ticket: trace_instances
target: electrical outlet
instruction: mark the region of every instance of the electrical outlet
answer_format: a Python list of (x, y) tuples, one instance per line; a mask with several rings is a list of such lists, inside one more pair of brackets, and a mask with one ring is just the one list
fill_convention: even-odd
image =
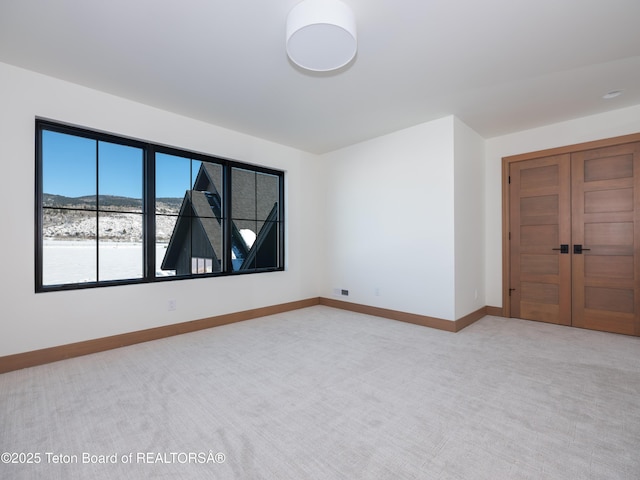
[(341, 295), (346, 296), (350, 295), (349, 294), (349, 291), (345, 289), (342, 289), (341, 291)]
[(177, 308), (177, 304), (175, 299), (170, 299), (169, 301), (168, 299), (167, 310), (170, 311), (175, 311)]

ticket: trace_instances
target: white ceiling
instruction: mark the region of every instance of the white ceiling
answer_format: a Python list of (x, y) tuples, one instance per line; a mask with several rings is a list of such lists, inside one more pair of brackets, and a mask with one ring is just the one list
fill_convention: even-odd
[[(318, 154), (453, 113), (485, 138), (596, 113), (640, 104), (640, 0), (344, 0), (353, 10), (357, 20), (359, 49), (355, 62), (335, 73), (309, 74), (292, 65), (285, 53), (285, 23), (287, 14), (300, 0), (0, 0), (0, 61), (22, 67), (269, 140)], [(609, 90), (624, 90), (622, 95), (609, 101), (601, 98)]]

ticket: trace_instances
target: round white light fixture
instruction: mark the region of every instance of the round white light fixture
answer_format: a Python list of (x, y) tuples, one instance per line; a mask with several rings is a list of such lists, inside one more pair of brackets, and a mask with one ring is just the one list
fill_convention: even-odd
[(286, 48), (289, 58), (297, 65), (305, 69), (319, 72), (335, 70), (346, 65), (354, 58), (357, 48), (357, 39), (355, 18), (351, 9), (345, 4), (338, 0), (304, 0), (292, 9), (287, 17), (286, 34)]

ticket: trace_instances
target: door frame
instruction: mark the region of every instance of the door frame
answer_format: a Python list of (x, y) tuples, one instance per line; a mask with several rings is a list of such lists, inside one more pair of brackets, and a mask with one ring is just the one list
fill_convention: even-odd
[(502, 306), (502, 313), (504, 317), (511, 318), (511, 307), (509, 299), (510, 279), (510, 223), (509, 214), (510, 210), (509, 191), (509, 176), (510, 164), (518, 162), (543, 157), (570, 153), (618, 145), (628, 143), (640, 142), (640, 133), (626, 135), (548, 149), (508, 156), (502, 158)]

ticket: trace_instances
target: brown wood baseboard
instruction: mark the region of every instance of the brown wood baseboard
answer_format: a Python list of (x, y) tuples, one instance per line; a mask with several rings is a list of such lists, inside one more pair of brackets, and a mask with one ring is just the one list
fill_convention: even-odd
[(320, 304), (332, 307), (381, 317), (405, 322), (437, 329), (452, 332), (457, 332), (470, 325), (481, 318), (487, 315), (487, 306), (483, 307), (455, 321), (451, 321), (438, 318), (404, 312), (377, 307), (370, 306), (321, 297)]
[(488, 306), (486, 307), (487, 311), (487, 315), (496, 316), (500, 316), (500, 317), (504, 316), (504, 311), (502, 307), (498, 307)]
[(11, 371), (44, 364), (121, 347), (214, 327), (313, 306), (321, 303), (318, 297), (304, 300), (275, 305), (180, 323), (90, 340), (33, 351), (0, 357), (0, 373), (5, 373)]
[(35, 366), (140, 343), (257, 318), (313, 306), (319, 304), (335, 308), (372, 315), (452, 332), (458, 332), (486, 315), (502, 316), (502, 309), (497, 307), (484, 307), (455, 321), (450, 321), (438, 318), (341, 301), (322, 297), (316, 297), (303, 300), (232, 313), (111, 336), (11, 355), (0, 357), (0, 374), (29, 367)]

